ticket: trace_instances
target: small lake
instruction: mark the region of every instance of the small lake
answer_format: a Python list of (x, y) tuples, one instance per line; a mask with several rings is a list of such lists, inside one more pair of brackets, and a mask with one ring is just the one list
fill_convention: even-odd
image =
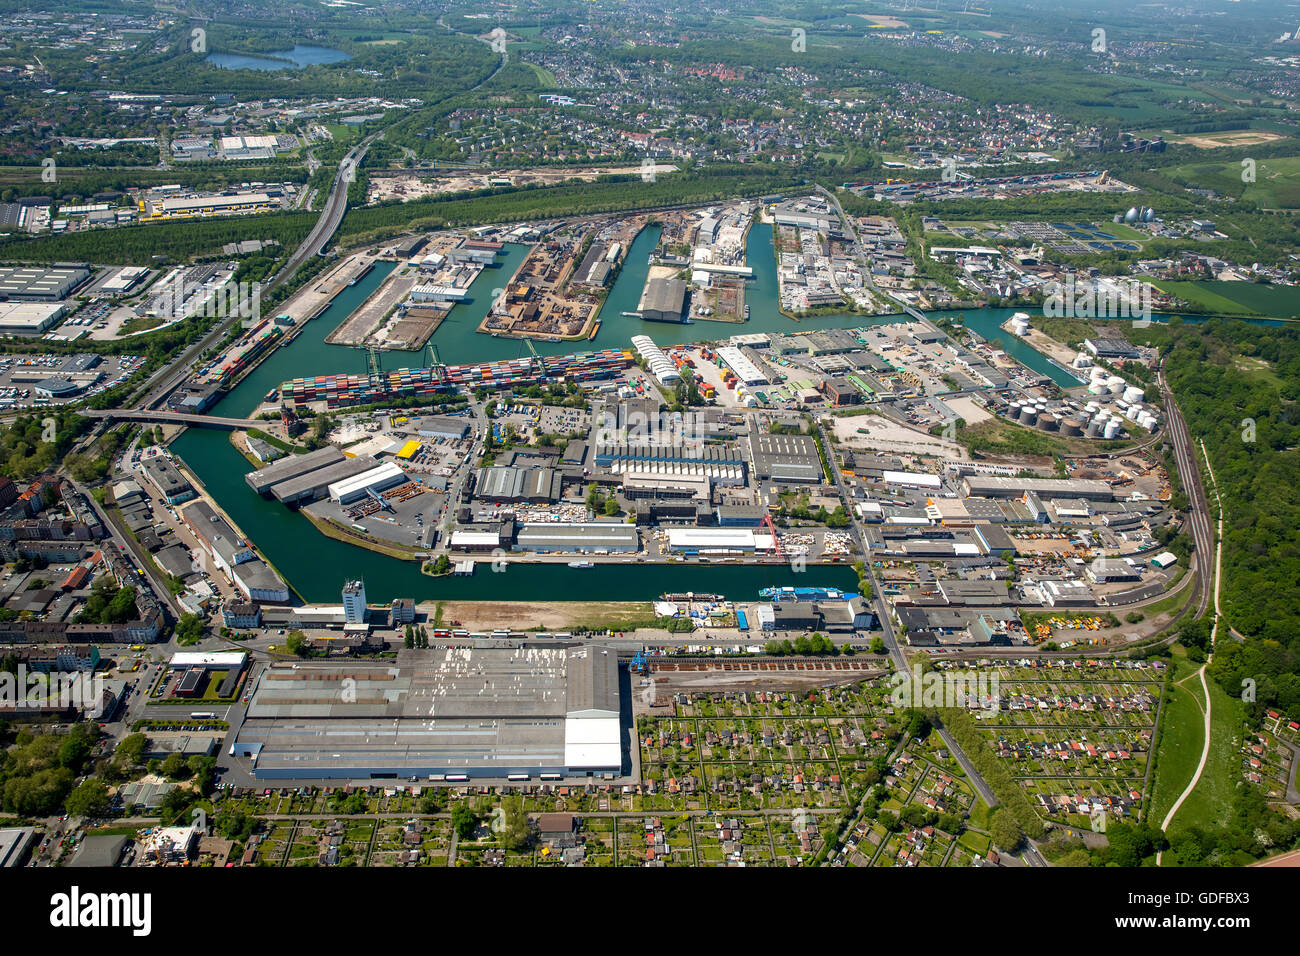
[(335, 63), (349, 59), (349, 55), (336, 49), (296, 44), (292, 49), (256, 55), (213, 52), (206, 58), (207, 62), (224, 69), (247, 69), (267, 71), (275, 71)]

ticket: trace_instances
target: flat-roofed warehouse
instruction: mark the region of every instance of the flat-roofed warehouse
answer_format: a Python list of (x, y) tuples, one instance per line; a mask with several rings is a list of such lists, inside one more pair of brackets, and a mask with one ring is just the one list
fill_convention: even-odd
[(513, 503), (520, 502), (544, 503), (558, 500), (561, 494), (562, 474), (555, 469), (546, 467), (524, 468), (509, 466), (489, 466), (478, 470), (475, 486), (474, 495), (478, 499)]
[(308, 503), (326, 495), (331, 485), (376, 468), (380, 463), (370, 455), (361, 455), (353, 458), (347, 458), (324, 467), (315, 469), (304, 474), (275, 483), (270, 488), (271, 495), (286, 505)]
[(190, 215), (262, 207), (276, 204), (266, 192), (250, 192), (231, 195), (222, 195), (199, 197), (177, 197), (164, 199), (155, 209), (164, 216), (179, 215)]
[(330, 499), (342, 505), (346, 505), (365, 497), (372, 492), (377, 493), (407, 482), (406, 473), (397, 465), (390, 461), (344, 479), (330, 483), (327, 489)]
[(683, 280), (671, 278), (651, 278), (647, 285), (641, 309), (641, 315), (644, 320), (675, 322), (681, 322), (685, 313), (687, 284)]
[(83, 265), (56, 266), (49, 267), (0, 267), (0, 297), (15, 301), (40, 301), (51, 302), (67, 298), (74, 290), (90, 278), (91, 271)]
[(626, 735), (620, 718), (621, 696), (616, 650), (600, 644), (580, 647), (467, 648), (400, 651), (395, 664), (345, 663), (274, 665), (263, 672), (232, 749), (232, 755), (253, 757), (253, 775), (259, 779), (306, 780), (330, 779), (499, 778), (518, 774), (584, 776), (623, 770)]
[(160, 454), (144, 460), (143, 469), (147, 477), (157, 488), (168, 504), (178, 504), (195, 497), (196, 493), (191, 484), (169, 459)]
[(290, 455), (264, 468), (249, 473), (245, 476), (245, 480), (253, 490), (261, 494), (267, 493), (271, 486), (345, 460), (345, 454), (335, 446), (329, 445), (314, 451), (299, 455)]
[(29, 335), (36, 335), (44, 332), (70, 311), (67, 302), (39, 302), (19, 301), (17, 302), (0, 302), (0, 334)]
[(422, 437), (441, 437), (459, 439), (467, 436), (470, 426), (469, 418), (450, 416), (423, 416), (411, 420), (402, 430), (409, 431), (413, 430)]
[(768, 480), (791, 483), (819, 483), (823, 481), (824, 474), (816, 444), (812, 437), (801, 435), (759, 434), (750, 439), (755, 476), (760, 480)]
[(578, 523), (570, 524), (546, 522), (521, 526), (516, 536), (517, 549), (543, 553), (549, 552), (588, 553), (601, 551), (630, 553), (639, 550), (639, 535), (635, 526), (619, 523)]
[(969, 475), (962, 478), (966, 494), (973, 497), (1000, 498), (1015, 498), (1030, 493), (1040, 497), (1081, 498), (1096, 501), (1109, 501), (1114, 499), (1113, 488), (1106, 482), (1101, 480), (1012, 477), (985, 475)]

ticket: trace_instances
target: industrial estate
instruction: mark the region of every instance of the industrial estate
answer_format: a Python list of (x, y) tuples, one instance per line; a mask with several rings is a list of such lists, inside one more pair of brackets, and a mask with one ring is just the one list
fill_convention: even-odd
[[(7, 867), (801, 867), (1042, 868), (1294, 865), (1300, 843), (1300, 712), (1292, 631), (1294, 518), (1296, 333), (1295, 36), (1245, 44), (1179, 7), (1196, 39), (1250, 66), (1174, 69), (1126, 15), (1118, 54), (1098, 53), (1078, 12), (983, 5), (987, 31), (949, 12), (866, 6), (804, 24), (768, 7), (673, 14), (641, 4), (472, 9), (275, 1), (274, 21), (222, 3), (203, 17), (123, 3), (100, 19), (65, 3), (0, 24), (0, 117), (15, 140), (0, 187), (0, 747), (0, 863)], [(1008, 80), (987, 62), (1032, 64), (1068, 55), (1141, 121), (1071, 108), (1085, 87)], [(1215, 171), (1251, 148), (1269, 189), (1236, 190)], [(41, 160), (30, 118), (58, 103), (40, 135), (58, 137), (51, 180), (16, 172)]]

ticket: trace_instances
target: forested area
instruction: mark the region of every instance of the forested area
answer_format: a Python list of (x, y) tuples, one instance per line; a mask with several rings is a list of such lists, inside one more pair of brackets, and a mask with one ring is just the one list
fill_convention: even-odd
[(70, 411), (60, 410), (17, 418), (10, 426), (0, 431), (0, 458), (3, 474), (16, 481), (28, 479), (47, 471), (67, 454), (79, 434), (89, 425), (89, 421)]
[[(105, 85), (134, 92), (198, 95), (228, 93), (245, 99), (273, 96), (374, 96), (376, 73), (383, 78), (385, 96), (393, 98), (417, 97), (429, 100), (474, 86), (491, 74), (499, 62), (488, 46), (470, 37), (455, 35), (428, 21), (426, 32), (402, 34), (401, 41), (390, 45), (357, 42), (349, 31), (322, 29), (318, 22), (310, 23), (311, 42), (347, 53), (346, 69), (338, 69), (340, 64), (312, 65), (288, 71), (222, 69), (206, 61), (211, 52), (259, 54), (292, 48), (307, 33), (280, 20), (224, 22), (218, 19), (207, 23), (204, 51), (194, 52), (190, 23), (180, 24), (169, 33), (172, 41), (159, 50), (149, 47), (105, 64), (106, 76), (84, 79), (78, 76), (62, 77), (65, 87), (99, 89)], [(313, 21), (329, 14), (316, 6)]]
[(76, 777), (87, 769), (94, 744), (100, 732), (93, 722), (76, 723), (68, 733), (35, 733), (27, 729), (18, 730), (13, 745), (4, 752), (0, 768), (0, 809), (27, 817), (42, 816), (58, 812), (71, 790)]
[[(1213, 319), (1203, 323), (1173, 323), (1131, 333), (1162, 342), (1166, 374), (1194, 439), (1204, 439), (1222, 502), (1224, 515), (1222, 600), (1228, 624), (1246, 638), (1242, 643), (1221, 630), (1210, 672), (1230, 694), (1241, 695), (1245, 678), (1256, 681), (1256, 709), (1272, 703), (1294, 714), (1300, 707), (1300, 511), (1300, 330)], [(1212, 486), (1207, 474), (1205, 482), (1213, 506)]]
[(595, 181), (556, 186), (482, 190), (473, 193), (350, 209), (340, 226), (339, 237), (348, 242), (370, 241), (417, 230), (505, 221), (525, 221), (561, 216), (573, 216), (620, 210), (632, 211), (678, 204), (755, 196), (791, 187), (793, 174), (788, 170), (760, 167), (712, 167), (706, 172), (685, 172), (662, 176), (653, 182), (642, 181), (639, 175), (605, 176)]
[(251, 239), (278, 241), (283, 249), (293, 250), (307, 237), (320, 215), (312, 212), (279, 212), (256, 215), (167, 221), (105, 229), (95, 229), (34, 238), (13, 238), (0, 242), (0, 259), (29, 262), (87, 261), (95, 263), (155, 265), (154, 257), (162, 253), (174, 262), (220, 254), (224, 244)]

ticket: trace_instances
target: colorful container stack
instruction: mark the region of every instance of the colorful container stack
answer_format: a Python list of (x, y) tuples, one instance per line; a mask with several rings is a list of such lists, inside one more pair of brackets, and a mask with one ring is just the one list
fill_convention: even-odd
[(209, 380), (214, 379), (220, 385), (227, 385), (232, 381), (246, 368), (256, 363), (260, 356), (278, 344), (283, 334), (280, 327), (267, 321), (249, 336), (250, 344), (240, 353), (221, 364), (219, 371), (214, 376), (210, 374), (205, 377)]
[(481, 364), (444, 366), (444, 381), (440, 382), (431, 368), (404, 369), (382, 372), (378, 376), (339, 374), (293, 379), (282, 386), (282, 394), (297, 404), (325, 401), (329, 409), (411, 396), (416, 397), (462, 389), (471, 391), (481, 387), (494, 388), (562, 382), (584, 382), (610, 378), (631, 364), (633, 355), (629, 350), (609, 349), (563, 356), (544, 357), (540, 374), (534, 359), (522, 358)]

